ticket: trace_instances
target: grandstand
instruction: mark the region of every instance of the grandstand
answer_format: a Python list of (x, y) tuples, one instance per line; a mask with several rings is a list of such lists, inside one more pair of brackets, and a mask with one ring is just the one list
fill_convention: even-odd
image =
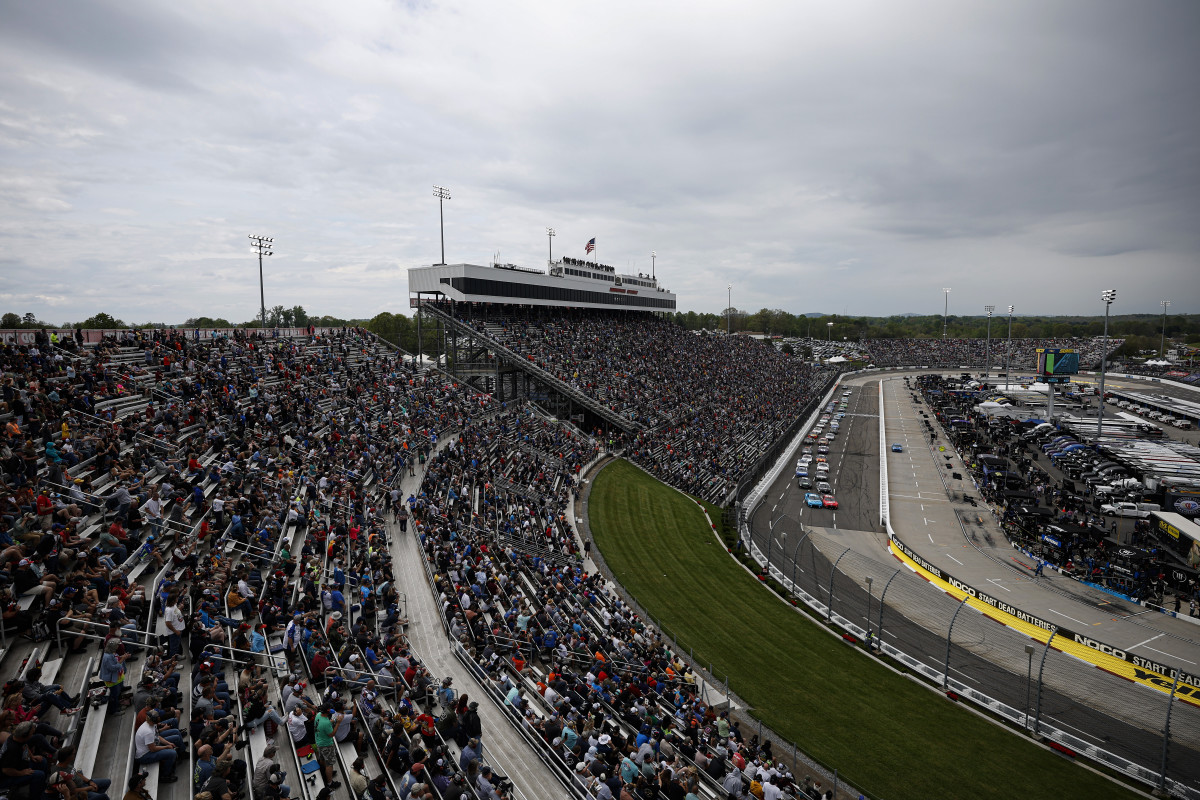
[[(5, 670), (31, 679), (5, 688), (24, 714), (35, 715), (45, 748), (74, 743), (79, 773), (172, 800), (202, 786), (276, 798), (286, 783), (293, 797), (362, 795), (429, 796), (541, 796), (500, 764), (471, 744), (478, 737), (524, 739), (574, 797), (600, 793), (597, 775), (620, 776), (620, 745), (637, 740), (628, 713), (655, 714), (647, 698), (713, 722), (720, 714), (698, 694), (683, 663), (594, 576), (581, 572), (570, 506), (581, 472), (603, 452), (603, 441), (521, 403), (501, 402), (414, 361), (357, 328), (260, 339), (250, 330), (205, 335), (169, 330), (123, 334), (92, 344), (11, 344), (3, 349), (6, 436), (2, 576), (6, 580), (3, 641)], [(406, 604), (394, 568), (407, 540), (398, 526), (409, 515), (443, 605), (445, 627), (483, 683), (476, 693), (494, 698), (517, 732), (478, 729), (478, 710), (445, 692), (406, 637)], [(782, 405), (754, 412), (744, 385), (686, 404), (675, 401), (638, 413), (632, 405), (655, 379), (659, 393), (680, 376), (648, 374), (602, 398), (638, 431), (625, 441), (674, 447), (717, 435), (703, 416), (728, 403), (723, 442), (752, 451), (787, 413)], [(665, 780), (704, 784), (703, 795), (714, 798), (736, 762), (753, 765), (757, 752), (714, 741), (711, 756), (693, 749), (691, 733), (659, 712), (656, 758), (634, 749), (639, 769), (671, 761)], [(679, 357), (713, 359), (708, 369), (735, 382), (756, 379), (730, 362), (742, 357), (761, 373), (781, 364), (767, 348), (721, 356), (708, 341)], [(650, 317), (620, 331), (623, 336), (667, 335), (663, 323)], [(708, 443), (710, 479), (740, 462)], [(695, 758), (709, 765), (702, 776), (684, 777)], [(10, 715), (0, 736), (23, 736)], [(702, 480), (684, 470), (676, 478), (689, 487)], [(626, 692), (610, 693), (620, 669)]]
[[(1081, 339), (1061, 338), (1018, 338), (1010, 340), (997, 338), (989, 342), (985, 339), (865, 339), (857, 346), (875, 366), (909, 366), (989, 368), (1003, 370), (1007, 364), (1011, 369), (1030, 370), (1035, 369), (1037, 348), (1064, 348), (1078, 350), (1081, 369), (1098, 368), (1105, 349), (1105, 340), (1100, 337)], [(1108, 338), (1107, 353), (1109, 357), (1124, 344), (1124, 339)]]

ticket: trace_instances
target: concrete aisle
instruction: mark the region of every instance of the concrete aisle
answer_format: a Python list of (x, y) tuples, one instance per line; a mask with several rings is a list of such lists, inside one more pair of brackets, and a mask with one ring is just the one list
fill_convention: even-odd
[[(563, 796), (563, 785), (538, 754), (514, 729), (501, 710), (454, 655), (439, 617), (440, 612), (424, 571), (423, 554), (411, 525), (408, 533), (401, 533), (398, 526), (389, 523), (390, 550), (393, 560), (397, 590), (405, 594), (407, 602), (405, 610), (409, 619), (407, 634), (410, 645), (435, 677), (453, 677), (455, 687), (480, 703), (478, 711), (483, 725), (484, 755), (497, 770), (508, 776), (527, 800)], [(405, 478), (402, 484), (404, 500), (419, 488), (419, 473), (418, 478)]]

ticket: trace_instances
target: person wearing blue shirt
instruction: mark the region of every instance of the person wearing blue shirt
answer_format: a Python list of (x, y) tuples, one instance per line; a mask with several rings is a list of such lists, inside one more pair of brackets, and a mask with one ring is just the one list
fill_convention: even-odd
[(267, 647), (267, 641), (263, 631), (264, 625), (257, 625), (252, 629), (251, 640), (251, 651), (254, 653), (266, 653)]

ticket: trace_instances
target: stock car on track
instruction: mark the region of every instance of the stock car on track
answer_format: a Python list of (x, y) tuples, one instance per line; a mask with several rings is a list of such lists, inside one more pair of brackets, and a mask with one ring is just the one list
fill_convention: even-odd
[(814, 493), (805, 493), (805, 499), (806, 505), (811, 508), (823, 508), (823, 501), (821, 495)]
[(892, 452), (903, 452), (903, 446), (898, 443), (892, 443), (891, 448)]
[(825, 508), (836, 509), (838, 508), (838, 503), (832, 494), (824, 494), (822, 497), (822, 503)]

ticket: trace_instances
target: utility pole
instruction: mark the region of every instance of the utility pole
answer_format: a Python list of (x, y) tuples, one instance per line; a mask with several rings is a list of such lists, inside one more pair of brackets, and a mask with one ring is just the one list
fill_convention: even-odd
[(985, 311), (987, 315), (987, 339), (985, 365), (985, 381), (990, 375), (990, 327), (992, 319), (992, 315), (995, 309), (995, 305), (985, 305)]
[(444, 242), (444, 228), (443, 201), (451, 198), (449, 190), (444, 187), (435, 185), (433, 188), (433, 195), (439, 199), (439, 226), (441, 241), (441, 265), (445, 265)]
[(1165, 338), (1166, 316), (1166, 310), (1172, 302), (1168, 300), (1163, 300), (1159, 302), (1163, 309), (1163, 315), (1162, 338), (1160, 346), (1160, 357), (1165, 359)]
[(1007, 394), (1007, 385), (1011, 384), (1010, 365), (1011, 354), (1012, 332), (1012, 317), (1014, 310), (1014, 305), (1008, 305), (1008, 340), (1006, 352), (1005, 366), (1006, 390)]
[(258, 254), (260, 277), (261, 330), (265, 331), (267, 324), (267, 320), (265, 308), (265, 294), (263, 274), (263, 256), (271, 256), (273, 252), (273, 238), (257, 235), (248, 235), (252, 245), (252, 250)]
[(1109, 289), (1102, 292), (1101, 299), (1105, 304), (1105, 316), (1104, 335), (1102, 349), (1102, 358), (1099, 391), (1098, 416), (1097, 423), (1097, 439), (1101, 438), (1104, 413), (1104, 387), (1106, 370), (1107, 354), (1108, 323), (1111, 304), (1115, 301), (1117, 293), (1115, 289)]
[(948, 299), (951, 288), (943, 288), (944, 296), (944, 320), (943, 339), (947, 339), (948, 323)]
[(727, 288), (727, 336), (731, 334), (731, 317), (732, 313), (731, 298), (731, 291), (732, 285), (728, 283)]

